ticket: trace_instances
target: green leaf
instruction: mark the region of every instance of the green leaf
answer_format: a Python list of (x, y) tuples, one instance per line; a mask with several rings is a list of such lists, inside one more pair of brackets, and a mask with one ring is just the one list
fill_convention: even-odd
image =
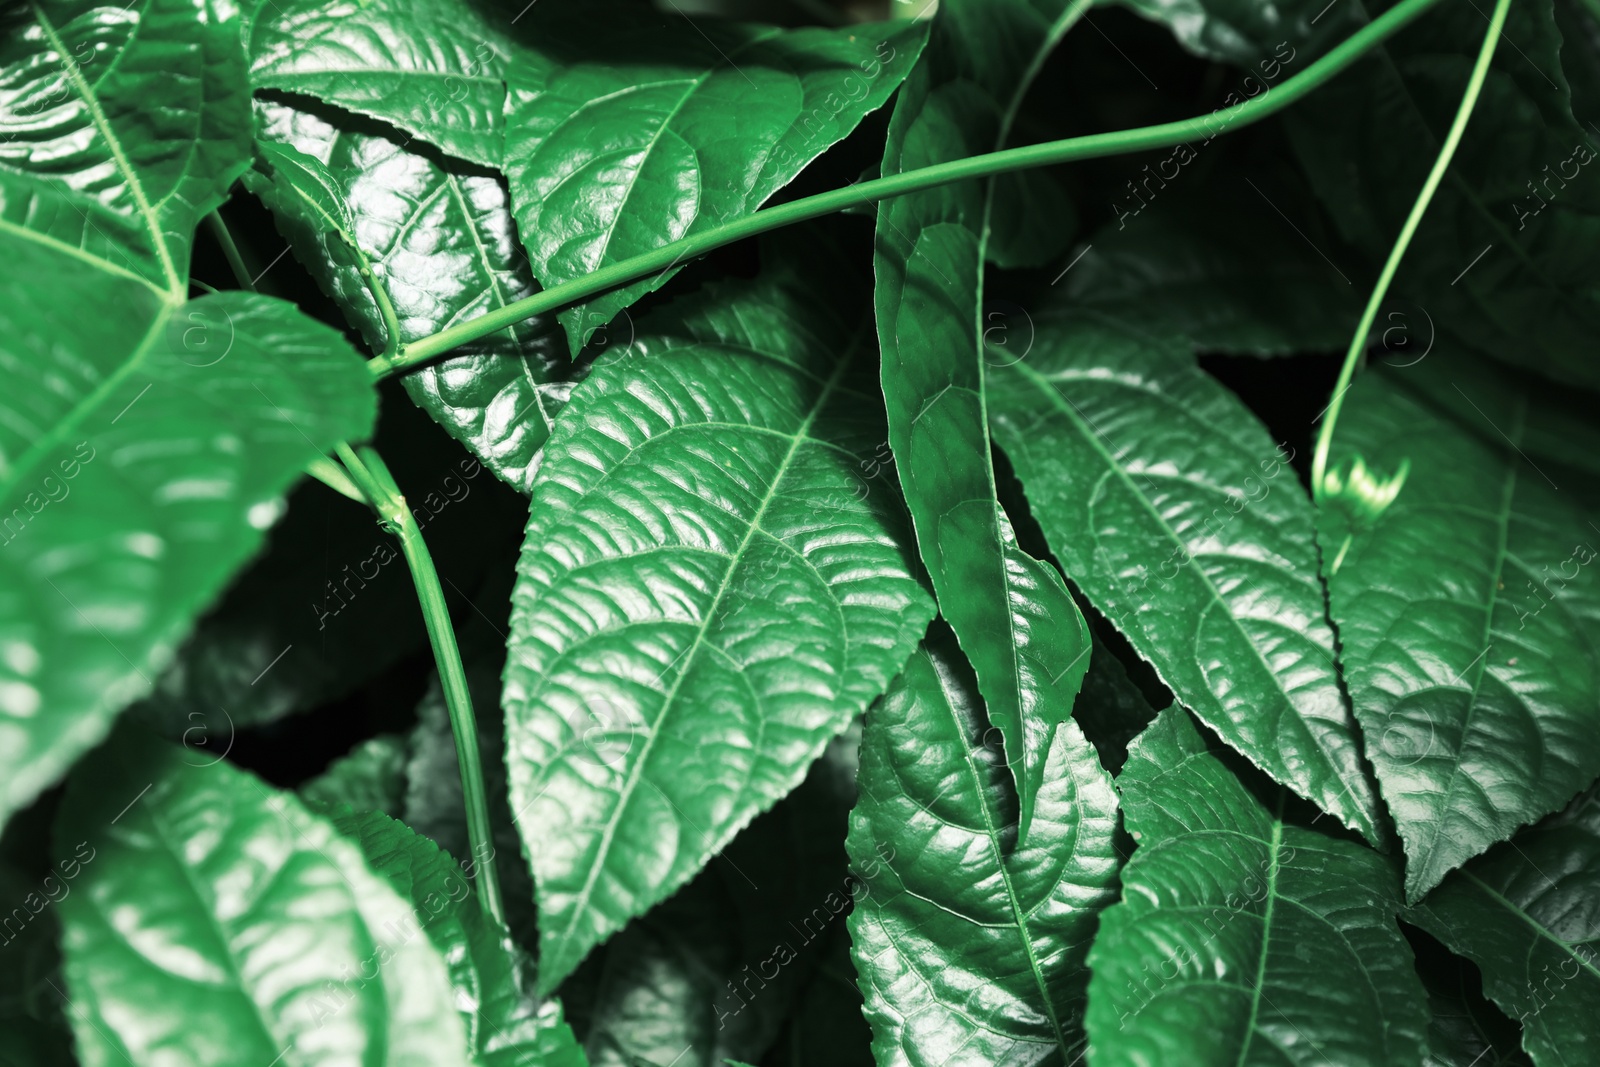
[[(1394, 294), (1487, 353), (1577, 385), (1600, 386), (1591, 347), (1600, 325), (1600, 263), (1591, 252), (1600, 240), (1600, 168), (1593, 131), (1575, 121), (1550, 0), (1514, 3), (1474, 115), (1394, 283)], [(1288, 113), (1289, 131), (1312, 185), (1348, 240), (1377, 262), (1388, 253), (1449, 125), (1485, 33), (1485, 14), (1468, 5), (1429, 12), (1426, 29), (1397, 35), (1354, 76), (1338, 78)], [(1367, 21), (1361, 3), (1337, 7), (1322, 24), (1344, 34)], [(1354, 118), (1382, 114), (1381, 124)]]
[(188, 751), (126, 729), (78, 768), (57, 821), (57, 852), (90, 848), (72, 893), (60, 902), (66, 970), (79, 1052), (86, 1065), (190, 1063), (281, 1063), (288, 1067), (331, 1062), (466, 1066), (469, 1061), (443, 958), (421, 934), (414, 910), (368, 868), (359, 851), (297, 801), (224, 762), (198, 767)]
[(1600, 925), (1592, 905), (1600, 888), (1600, 806), (1592, 790), (1564, 811), (1455, 872), (1406, 916), (1479, 965), (1486, 995), (1522, 1025), (1522, 1045), (1538, 1067), (1584, 1062), (1592, 1057), (1595, 1019), (1600, 1010)]
[(587, 1067), (587, 1062), (555, 1001), (542, 1007), (525, 991), (527, 962), (506, 931), (483, 913), (469, 884), (474, 872), (459, 867), (438, 847), (385, 814), (344, 809), (329, 814), (329, 822), (359, 846), (372, 870), (415, 908), (416, 919), (447, 964), (468, 1041), (480, 1067)]
[(314, 808), (329, 808), (344, 804), (357, 811), (373, 811), (395, 816), (402, 810), (405, 785), (405, 739), (397, 735), (385, 734), (365, 740), (329, 765), (323, 773), (301, 785), (297, 791), (302, 799)]
[[(594, 33), (595, 15), (586, 9), (581, 22), (565, 22), (561, 12), (543, 23), (537, 8), (526, 16), (541, 48), (561, 56), (558, 65), (524, 49), (510, 66), (505, 162), (518, 229), (540, 284), (550, 287), (750, 213), (887, 100), (918, 58), (927, 33), (921, 24), (889, 21), (836, 30), (808, 28), (794, 30), (650, 17), (630, 13), (607, 21), (605, 34)], [(574, 353), (622, 310), (672, 277), (671, 269), (558, 313)]]
[(504, 696), (511, 797), (538, 887), (542, 989), (552, 989), (598, 943), (682, 885), (749, 820), (793, 788), (828, 741), (882, 691), (926, 625), (932, 606), (917, 579), (895, 499), (865, 486), (858, 472), (883, 438), (871, 381), (870, 321), (849, 301), (848, 269), (796, 245), (752, 283), (722, 285), (661, 315), (626, 355), (596, 368), (558, 421), (537, 479), (516, 590)]
[(1393, 916), (1400, 906), (1398, 874), (1387, 860), (1360, 844), (1285, 821), (1286, 791), (1257, 791), (1238, 778), (1224, 751), (1209, 747), (1185, 712), (1173, 705), (1136, 742), (1118, 781), (1128, 830), (1140, 844), (1122, 872), (1123, 900), (1104, 912), (1089, 962), (1092, 973), (1087, 1020), (1092, 1062), (1101, 1065), (1166, 1063), (1238, 1065), (1418, 1063), (1425, 1048), (1427, 1009), (1410, 951)]
[(1101, 909), (1114, 900), (1118, 859), (1113, 843), (1117, 805), (1111, 782), (1075, 723), (1055, 726), (1031, 825), (1019, 833), (1016, 796), (984, 717), (969, 670), (951, 641), (931, 641), (914, 655), (894, 689), (868, 713), (861, 756), (860, 793), (847, 841), (855, 873), (872, 892), (859, 896), (850, 924), (877, 1064), (990, 1063), (1070, 1064), (1077, 1062), (1082, 1038), (1082, 999), (1089, 976), (1083, 964)]
[[(401, 341), (408, 343), (536, 292), (516, 237), (502, 180), (407, 148), (390, 136), (354, 119), (275, 102), (258, 101), (260, 159), (246, 183), (270, 208), (297, 256), (377, 354), (389, 340), (384, 318), (362, 270), (367, 268), (395, 308)], [(526, 319), (404, 377), (410, 396), (502, 479), (524, 492), (553, 418), (570, 387), (561, 380), (568, 372), (550, 319)]]
[(7, 9), (0, 47), (0, 79), (9, 87), (8, 132), (0, 141), (0, 331), (9, 339), (2, 365), (9, 387), (0, 408), (0, 744), (0, 823), (59, 777), (77, 756), (103, 738), (115, 713), (148, 686), (190, 624), (258, 545), (301, 467), (335, 442), (369, 432), (375, 404), (360, 364), (341, 337), (282, 303), (253, 295), (224, 294), (187, 302), (188, 241), (199, 216), (216, 205), (248, 159), (249, 118), (232, 9), (147, 0), (119, 11), (75, 2)]
[(1198, 369), (1191, 353), (1099, 315), (1054, 311), (1035, 316), (1037, 334), (1030, 357), (994, 372), (988, 409), (996, 436), (1010, 458), (1035, 514), (1068, 575), (1128, 638), (1177, 696), (1227, 742), (1276, 779), (1372, 839), (1378, 837), (1376, 804), (1334, 664), (1334, 635), (1326, 620), (1312, 537), (1313, 512), (1285, 457), (1242, 403)]
[(235, 7), (220, 0), (136, 0), (126, 5), (98, 5), (88, 0), (53, 0), (47, 3), (10, 4), (0, 16), (0, 80), (7, 101), (0, 122), (0, 235), (23, 235), (107, 263), (106, 270), (136, 275), (178, 300), (186, 296), (190, 238), (201, 217), (224, 201), (227, 189), (249, 163), (250, 120)]
[(0, 776), (2, 820), (58, 778), (76, 757), (104, 737), (116, 712), (148, 689), (191, 624), (258, 547), (303, 466), (338, 441), (367, 435), (373, 421), (374, 397), (361, 362), (342, 337), (279, 300), (232, 292), (180, 304), (110, 265), (63, 249), (31, 231), (0, 232), (0, 256), (9, 266), (0, 288), (0, 331), (11, 339), (6, 396), (0, 403)]
[(1588, 710), (1600, 703), (1600, 584), (1592, 565), (1600, 539), (1587, 506), (1600, 488), (1600, 436), (1593, 424), (1591, 401), (1495, 366), (1447, 337), (1431, 357), (1410, 367), (1372, 367), (1346, 395), (1329, 469), (1344, 472), (1356, 456), (1385, 476), (1409, 462), (1409, 474), (1394, 503), (1370, 520), (1355, 489), (1327, 502), (1319, 531), (1325, 557), (1340, 564), (1328, 579), (1332, 619), (1339, 628), (1345, 676), (1381, 789), (1406, 847), (1408, 894), (1413, 901), (1461, 863), (1563, 804), (1600, 773), (1600, 742)]
[(862, 893), (872, 891), (849, 876), (842, 842), (853, 792), (856, 735), (836, 738), (795, 791), (753, 822), (690, 883), (659, 906), (629, 924), (562, 988), (593, 1067), (633, 1067), (638, 1063), (674, 1064), (678, 1067), (716, 1067), (727, 1058), (761, 1060), (768, 1051), (825, 951), (826, 939), (846, 931), (841, 913)]
[[(893, 199), (880, 206), (875, 260), (877, 317), (891, 445), (921, 549), (944, 615), (976, 672), (990, 719), (1001, 732), (1022, 802), (1021, 823), (1026, 827), (1056, 724), (1066, 721), (1088, 663), (1089, 631), (1056, 570), (1022, 551), (997, 501), (985, 412), (985, 337), (1008, 324), (985, 319), (983, 276), (993, 192), (984, 182), (969, 182)], [(1034, 71), (1082, 9), (1059, 0), (1036, 7), (1018, 0), (946, 0), (925, 60), (904, 87), (891, 120), (883, 169), (884, 176), (1001, 147)]]
[(461, 159), (493, 168), (501, 162), (504, 92), (503, 70), (510, 45), (472, 3), (455, 0), (274, 0), (258, 9), (250, 34), (252, 86), (300, 93), (383, 121)]

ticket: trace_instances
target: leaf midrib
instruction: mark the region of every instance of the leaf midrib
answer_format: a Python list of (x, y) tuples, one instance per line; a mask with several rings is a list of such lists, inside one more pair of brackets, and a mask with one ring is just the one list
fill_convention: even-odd
[(1283, 832), (1283, 813), (1286, 790), (1280, 788), (1270, 844), (1270, 861), (1262, 920), (1263, 926), (1256, 974), (1252, 992), (1250, 1013), (1235, 1067), (1245, 1067), (1248, 1053), (1254, 1037), (1266, 975), (1273, 919), (1278, 896), (1277, 884), (1281, 863), (1281, 851)]
[(63, 60), (62, 67), (67, 78), (82, 98), (90, 113), (91, 120), (109, 148), (117, 168), (121, 172), (151, 239), (169, 285), (168, 292), (181, 300), (185, 289), (183, 280), (179, 278), (152, 205), (139, 178), (109, 122), (93, 90), (84, 79), (76, 64), (68, 59), (69, 50), (36, 0), (30, 3), (38, 24), (58, 57)]
[[(1043, 1006), (1054, 1033), (1056, 1042), (1064, 1057), (1069, 1053), (1069, 1045), (1032, 943), (1028, 922), (1031, 913), (1023, 908), (1001, 847), (997, 823), (989, 801), (988, 791), (975, 763), (973, 749), (968, 745), (962, 759), (973, 786), (994, 866), (1000, 875), (1013, 921), (1009, 925), (1016, 929)], [(941, 678), (940, 703), (949, 716), (958, 738), (963, 735), (963, 724), (944, 690)]]
[(820, 415), (851, 362), (847, 356), (841, 356), (832, 375), (822, 388), (780, 463), (739, 544), (731, 555), (729, 564), (715, 594), (703, 614), (700, 626), (687, 652), (682, 658), (682, 666), (664, 697), (652, 728), (618, 791), (611, 815), (604, 828), (584, 883), (570, 907), (570, 916), (560, 936), (561, 943), (569, 943), (580, 920), (586, 917), (590, 900), (601, 871), (607, 866), (611, 844), (622, 816), (641, 780), (655, 741), (663, 732), (662, 726), (676, 704), (677, 696), (696, 659), (742, 559), (803, 444), (809, 439), (809, 431)]
[[(1072, 405), (1066, 403), (1047, 378), (1022, 361), (1012, 367), (1036, 386), (1075, 430), (1104, 461), (1109, 471), (1144, 508), (1174, 545), (1187, 552), (1187, 545), (1147, 498), (1133, 483), (1131, 477), (1094, 435), (1082, 425)], [(1208, 573), (1197, 567), (1196, 573), (1225, 617), (1231, 622), (1241, 641), (1250, 648), (1266, 674), (1272, 681), (1286, 706), (1299, 718), (1299, 709), (1283, 687), (1282, 682), (1226, 603)], [(1336, 778), (1342, 778), (1337, 765), (1319, 737), (1302, 721), (1303, 726)]]
[(1475, 884), (1482, 893), (1511, 912), (1531, 929), (1538, 937), (1548, 941), (1556, 946), (1563, 952), (1579, 962), (1581, 966), (1597, 979), (1600, 979), (1600, 969), (1587, 959), (1580, 956), (1564, 941), (1557, 937), (1525, 911), (1521, 906), (1512, 901), (1469, 870), (1464, 869), (1460, 872), (1465, 879)]

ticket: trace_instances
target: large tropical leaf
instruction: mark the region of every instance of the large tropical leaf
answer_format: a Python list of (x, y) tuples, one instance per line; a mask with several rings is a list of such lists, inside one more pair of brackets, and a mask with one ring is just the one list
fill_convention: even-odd
[(57, 820), (57, 852), (91, 849), (71, 893), (60, 902), (68, 985), (79, 1052), (88, 1067), (198, 1063), (445, 1065), (470, 1063), (444, 960), (421, 931), (414, 909), (368, 869), (359, 850), (293, 799), (224, 762), (200, 767), (191, 752), (126, 728), (78, 769)]
[(1587, 504), (1600, 490), (1600, 442), (1590, 402), (1492, 364), (1447, 337), (1431, 357), (1411, 367), (1373, 367), (1349, 390), (1334, 440), (1331, 469), (1348, 473), (1355, 456), (1383, 476), (1409, 462), (1409, 474), (1391, 506), (1372, 519), (1361, 479), (1324, 508), (1320, 532), (1325, 559), (1339, 564), (1327, 581), (1350, 693), (1368, 742), (1365, 748), (1407, 851), (1407, 891), (1413, 901), (1461, 863), (1562, 805), (1600, 773), (1600, 743), (1592, 713), (1600, 701), (1600, 583), (1593, 565), (1600, 541)]
[[(375, 283), (392, 304), (404, 344), (536, 292), (516, 237), (502, 180), (405, 146), (372, 124), (305, 105), (258, 100), (259, 159), (246, 181), (270, 208), (297, 256), (378, 354), (392, 339), (371, 285)], [(553, 322), (529, 318), (405, 376), (409, 395), (498, 475), (523, 492), (550, 424), (568, 389)]]
[(1593, 1022), (1600, 1011), (1600, 920), (1594, 906), (1600, 892), (1600, 803), (1592, 790), (1566, 809), (1452, 874), (1407, 916), (1480, 966), (1486, 995), (1522, 1025), (1522, 1044), (1538, 1067), (1594, 1062), (1599, 1047)]
[[(1600, 323), (1600, 263), (1591, 252), (1600, 240), (1600, 175), (1593, 131), (1575, 120), (1551, 0), (1513, 3), (1473, 117), (1395, 279), (1394, 293), (1492, 355), (1591, 388), (1600, 384), (1591, 348)], [(1470, 5), (1432, 10), (1421, 25), (1392, 39), (1374, 56), (1288, 113), (1290, 131), (1308, 177), (1347, 238), (1377, 263), (1389, 250), (1448, 129), (1487, 27), (1485, 14)], [(1347, 34), (1367, 20), (1363, 3), (1336, 7), (1319, 26)], [(1381, 123), (1355, 117), (1383, 115)], [(1581, 41), (1566, 47), (1582, 52)]]
[(513, 609), (504, 698), (512, 800), (538, 885), (542, 989), (552, 988), (599, 942), (683, 884), (751, 818), (794, 787), (826, 743), (883, 690), (925, 626), (932, 607), (916, 577), (893, 494), (867, 488), (859, 471), (883, 437), (871, 385), (871, 320), (835, 287), (851, 274), (830, 256), (808, 257), (797, 247), (752, 283), (722, 286), (653, 322), (628, 355), (595, 369), (558, 422), (537, 477)]
[[(939, 605), (975, 670), (990, 719), (1003, 734), (1008, 763), (1015, 774), (1025, 828), (1056, 725), (1066, 719), (1088, 663), (1088, 629), (1055, 569), (1023, 552), (997, 502), (985, 410), (985, 354), (979, 327), (984, 300), (983, 274), (995, 189), (985, 182), (970, 182), (892, 199), (878, 210), (876, 307), (892, 450)], [(882, 173), (888, 175), (999, 148), (1006, 140), (1030, 77), (1085, 5), (1059, 0), (1036, 6), (1017, 0), (950, 0), (942, 4), (927, 55), (901, 93), (890, 126)]]
[(339, 336), (279, 301), (232, 293), (187, 302), (188, 241), (199, 215), (217, 204), (247, 160), (249, 117), (236, 57), (238, 24), (208, 5), (150, 1), (118, 10), (73, 3), (7, 8), (0, 52), (6, 128), (0, 139), (0, 331), (8, 340), (0, 362), (8, 384), (0, 409), (0, 720), (0, 822), (31, 799), (104, 735), (114, 714), (147, 687), (193, 619), (258, 545), (300, 467), (337, 441), (369, 432), (374, 403), (358, 360)]
[[(524, 21), (539, 50), (522, 48), (509, 66), (505, 163), (519, 232), (532, 260), (534, 277), (547, 288), (752, 212), (886, 100), (914, 65), (925, 39), (925, 27), (915, 22), (882, 22), (836, 30), (807, 28), (790, 31), (629, 12), (606, 20), (606, 33), (595, 34), (596, 14), (586, 8), (580, 22), (558, 10), (547, 20), (537, 8)], [(675, 271), (667, 270), (559, 313), (574, 352), (627, 305), (665, 283)]]
[(1287, 791), (1246, 785), (1224, 750), (1210, 748), (1183, 708), (1172, 706), (1136, 742), (1118, 781), (1127, 829), (1139, 844), (1122, 873), (1123, 901), (1105, 911), (1089, 961), (1089, 1062), (1097, 1067), (1171, 1063), (1248, 1066), (1418, 1063), (1425, 1047), (1428, 1009), (1409, 948), (1398, 927), (1399, 879), (1393, 864), (1360, 844), (1287, 821)]
[[(201, 216), (218, 205), (249, 159), (250, 120), (235, 7), (224, 0), (136, 0), (126, 5), (95, 4), (90, 0), (51, 0), (43, 3), (9, 4), (0, 13), (0, 232), (28, 231), (30, 237), (96, 261), (95, 269), (137, 275), (175, 299), (187, 294), (189, 240)], [(11, 328), (8, 335), (37, 333), (37, 328)]]
[(1184, 704), (1260, 768), (1371, 838), (1378, 834), (1375, 801), (1334, 664), (1334, 635), (1326, 620), (1312, 537), (1313, 511), (1283, 454), (1244, 406), (1200, 369), (1185, 348), (1098, 315), (1058, 311), (1035, 315), (1037, 334), (1030, 357), (993, 373), (988, 407), (995, 433), (1026, 489), (1031, 506), (1068, 575), (1123, 632)]
[(459, 0), (273, 0), (259, 5), (250, 30), (251, 81), (254, 86), (301, 93), (384, 121), (462, 159), (490, 167), (500, 164), (503, 137), (502, 114), (505, 92), (502, 70), (511, 47), (476, 3)]
[(1017, 796), (988, 726), (969, 669), (952, 641), (932, 639), (913, 657), (892, 692), (869, 712), (862, 746), (859, 798), (847, 841), (855, 873), (866, 887), (849, 919), (857, 964), (878, 1065), (1024, 1063), (1062, 1067), (1077, 1062), (1082, 1042), (1082, 1002), (1089, 975), (1083, 963), (1102, 908), (1114, 900), (1118, 859), (1113, 843), (1117, 804), (1109, 777), (1075, 723), (1055, 726), (1031, 825), (1019, 834)]
[[(0, 326), (12, 340), (5, 364), (8, 387), (0, 405), (0, 642), (7, 650), (0, 672), (0, 819), (32, 799), (104, 735), (117, 711), (149, 689), (189, 626), (262, 542), (262, 532), (282, 510), (280, 496), (319, 451), (369, 432), (375, 403), (360, 360), (339, 335), (281, 302), (250, 294), (221, 294), (182, 304), (99, 261), (68, 253), (39, 236), (0, 232), (0, 254), (9, 266), (0, 288)], [(38, 301), (40, 289), (66, 298)]]
[(371, 868), (412, 905), (424, 933), (447, 962), (459, 1012), (478, 1067), (589, 1067), (555, 1001), (541, 1006), (530, 994), (530, 965), (504, 929), (481, 911), (471, 882), (474, 868), (462, 868), (432, 843), (385, 814), (340, 808), (327, 816), (334, 827), (357, 844)]

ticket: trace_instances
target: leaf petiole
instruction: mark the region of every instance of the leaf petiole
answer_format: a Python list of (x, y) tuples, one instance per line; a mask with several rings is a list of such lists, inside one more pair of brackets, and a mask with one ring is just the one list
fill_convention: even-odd
[(386, 529), (398, 537), (413, 578), (439, 674), (455, 740), (472, 852), (471, 865), (479, 900), (484, 912), (503, 927), (506, 921), (494, 858), (488, 803), (470, 693), (439, 578), (414, 516), (385, 464), (374, 450), (365, 446), (358, 452), (345, 443), (336, 448), (351, 481), (358, 487)]
[(371, 372), (379, 379), (413, 367), (535, 315), (545, 313), (678, 265), (731, 243), (781, 227), (820, 217), (852, 207), (964, 180), (1011, 171), (1127, 153), (1209, 139), (1226, 130), (1257, 122), (1293, 103), (1344, 70), (1359, 57), (1435, 5), (1440, 0), (1403, 0), (1273, 91), (1199, 117), (1156, 125), (1066, 139), (982, 154), (859, 183), (765, 209), (618, 262), (412, 342), (369, 361)]
[[(345, 442), (335, 447), (344, 465), (322, 455), (306, 466), (306, 473), (348, 498), (372, 506), (384, 528), (398, 536), (416, 588), (450, 716), (458, 756), (477, 892), (484, 911), (503, 926), (506, 920), (496, 870), (484, 780), (470, 693), (437, 572), (413, 515), (386, 465), (373, 449), (364, 447), (358, 453)], [(255, 289), (224, 220), (214, 211), (205, 218), (220, 244), (241, 288)], [(362, 277), (367, 281), (389, 328), (390, 348), (397, 342), (398, 330), (392, 306), (363, 258)]]

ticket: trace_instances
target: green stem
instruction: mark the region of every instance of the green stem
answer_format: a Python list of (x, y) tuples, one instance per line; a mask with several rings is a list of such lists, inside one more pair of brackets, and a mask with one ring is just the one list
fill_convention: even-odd
[(358, 485), (384, 525), (399, 537), (418, 595), (440, 677), (455, 740), (463, 791), (475, 884), (482, 909), (499, 924), (505, 925), (504, 908), (495, 865), (488, 803), (470, 693), (439, 578), (414, 517), (382, 459), (370, 448), (361, 448), (359, 455), (345, 443), (336, 447), (353, 481)]
[(1165, 147), (1213, 137), (1227, 129), (1255, 123), (1292, 104), (1349, 66), (1361, 55), (1418, 17), (1440, 0), (1403, 0), (1274, 90), (1204, 116), (1152, 126), (1073, 138), (993, 152), (875, 179), (768, 208), (608, 266), (405, 345), (398, 352), (368, 361), (374, 376), (380, 378), (410, 368), (535, 315), (542, 314), (661, 271), (734, 242), (851, 207), (965, 180), (1010, 171)]
[(256, 288), (237, 246), (225, 222), (217, 211), (211, 211), (205, 217), (206, 224), (221, 247), (222, 251), (239, 287), (248, 291), (255, 292)]
[(1412, 238), (1453, 156), (1477, 101), (1509, 10), (1510, 0), (1497, 0), (1488, 29), (1454, 119), (1432, 168), (1410, 211), (1385, 263), (1352, 338), (1324, 420), (1321, 427), (1314, 455), (1311, 478), (1314, 497), (1319, 503), (1324, 499), (1327, 462), (1333, 434), (1344, 400), (1381, 304)]

